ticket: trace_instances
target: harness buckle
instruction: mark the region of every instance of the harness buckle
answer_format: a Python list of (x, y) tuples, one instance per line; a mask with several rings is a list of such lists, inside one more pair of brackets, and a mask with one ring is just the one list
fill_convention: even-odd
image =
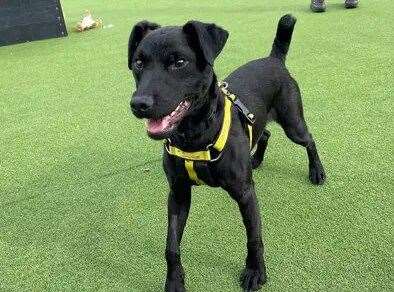
[(241, 112), (243, 116), (247, 119), (248, 123), (252, 125), (255, 123), (255, 115), (251, 112), (249, 110), (237, 97), (236, 95), (232, 93), (228, 90), (228, 86), (229, 86), (227, 82), (223, 81), (224, 82), (218, 82), (219, 87), (222, 91), (225, 96), (235, 105), (239, 112)]

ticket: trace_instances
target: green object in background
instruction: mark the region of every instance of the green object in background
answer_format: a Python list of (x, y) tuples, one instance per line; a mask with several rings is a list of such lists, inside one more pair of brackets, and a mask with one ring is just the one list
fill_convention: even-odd
[[(267, 55), (271, 47), (278, 19), (290, 11), (298, 20), (287, 61), (288, 67), (301, 86), (307, 121), (316, 140), (328, 177), (326, 186), (316, 187), (308, 183), (307, 160), (304, 149), (288, 141), (281, 129), (273, 124), (269, 126), (272, 133), (263, 167), (254, 173), (263, 220), (269, 281), (262, 291), (393, 291), (392, 205), (393, 85), (393, 61), (392, 0), (362, 1), (358, 10), (344, 10), (342, 1), (330, 2), (330, 9), (322, 15), (312, 14), (306, 0), (260, 1), (148, 1), (90, 1), (62, 1), (68, 28), (74, 27), (82, 11), (88, 8), (113, 27), (81, 34), (72, 33), (66, 38), (0, 48), (0, 290), (13, 291), (101, 290), (106, 291), (163, 291), (165, 272), (164, 252), (166, 229), (166, 206), (167, 186), (161, 166), (162, 144), (148, 139), (142, 122), (132, 117), (129, 110), (129, 101), (134, 84), (127, 68), (127, 40), (133, 24), (144, 18), (166, 25), (182, 24), (191, 19), (215, 22), (230, 31), (229, 42), (215, 66), (219, 77), (223, 77), (236, 67), (252, 59)], [(192, 208), (182, 247), (188, 291), (239, 291), (237, 280), (244, 261), (246, 240), (237, 205), (220, 189), (200, 187), (194, 189)]]

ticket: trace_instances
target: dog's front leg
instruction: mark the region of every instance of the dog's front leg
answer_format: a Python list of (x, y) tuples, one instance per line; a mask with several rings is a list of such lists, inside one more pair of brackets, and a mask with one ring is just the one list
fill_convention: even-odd
[(186, 223), (190, 207), (191, 195), (191, 189), (190, 185), (182, 184), (177, 184), (171, 187), (168, 199), (168, 226), (166, 250), (167, 271), (167, 275), (165, 287), (165, 292), (181, 292), (186, 291), (184, 285), (184, 273), (180, 257), (180, 245), (183, 233)]
[(246, 291), (257, 290), (265, 283), (267, 278), (266, 273), (266, 269), (264, 259), (264, 249), (261, 232), (261, 222), (258, 204), (253, 182), (249, 185), (243, 186), (238, 186), (230, 191), (229, 192), (231, 196), (238, 204), (246, 230), (247, 240), (247, 250), (246, 265), (241, 275), (240, 279), (242, 288)]

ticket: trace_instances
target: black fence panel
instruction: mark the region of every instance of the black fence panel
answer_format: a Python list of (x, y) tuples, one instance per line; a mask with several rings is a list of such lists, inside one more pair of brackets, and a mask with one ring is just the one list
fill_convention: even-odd
[(60, 0), (0, 0), (0, 46), (8, 45), (18, 43), (67, 36), (67, 32), (60, 2)]

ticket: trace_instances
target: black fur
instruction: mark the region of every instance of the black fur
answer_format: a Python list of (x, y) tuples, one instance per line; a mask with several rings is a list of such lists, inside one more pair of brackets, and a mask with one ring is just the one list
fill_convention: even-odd
[(142, 21), (134, 26), (133, 30), (130, 36), (128, 48), (128, 65), (130, 70), (132, 70), (132, 61), (134, 54), (135, 51), (142, 39), (150, 32), (160, 27), (159, 25), (155, 23), (151, 23), (147, 21)]
[[(208, 163), (198, 162), (194, 165), (198, 176), (210, 186), (222, 187), (238, 204), (247, 233), (247, 253), (244, 270), (240, 279), (244, 291), (258, 290), (267, 279), (261, 230), (260, 214), (251, 171), (261, 164), (270, 133), (264, 128), (272, 117), (283, 127), (287, 136), (294, 142), (306, 148), (309, 160), (309, 178), (313, 184), (322, 184), (326, 178), (314, 142), (307, 128), (303, 115), (300, 91), (296, 82), (290, 75), (284, 64), (296, 19), (290, 15), (286, 15), (280, 20), (271, 55), (248, 63), (237, 69), (225, 79), (229, 87), (256, 116), (256, 121), (253, 132), (253, 144), (256, 148), (254, 155), (250, 157), (249, 140), (242, 117), (234, 110), (229, 137), (222, 156), (218, 161)], [(214, 61), (224, 47), (228, 34), (225, 30), (215, 25), (192, 21), (181, 27), (166, 27), (160, 28), (156, 25), (150, 26), (145, 34), (134, 28), (130, 40), (130, 67), (133, 71), (137, 87), (131, 102), (133, 112), (138, 118), (158, 119), (171, 113), (181, 101), (187, 100), (191, 102), (191, 106), (181, 121), (170, 132), (150, 136), (155, 139), (170, 138), (174, 145), (186, 151), (201, 150), (215, 141), (221, 126), (223, 115), (224, 98), (219, 90), (213, 67)], [(168, 200), (168, 228), (166, 254), (167, 266), (166, 291), (184, 291), (184, 275), (180, 255), (180, 245), (190, 206), (192, 181), (190, 181), (182, 159), (170, 155), (164, 150), (163, 164), (170, 188)], [(177, 68), (174, 64), (180, 57), (184, 66)]]
[(200, 61), (202, 63), (199, 67), (203, 67), (206, 63), (212, 66), (214, 61), (222, 50), (227, 40), (228, 36), (228, 32), (218, 27), (214, 24), (207, 24), (197, 21), (190, 21), (183, 27), (183, 31), (186, 35), (190, 46), (195, 52), (197, 56), (197, 61)]

